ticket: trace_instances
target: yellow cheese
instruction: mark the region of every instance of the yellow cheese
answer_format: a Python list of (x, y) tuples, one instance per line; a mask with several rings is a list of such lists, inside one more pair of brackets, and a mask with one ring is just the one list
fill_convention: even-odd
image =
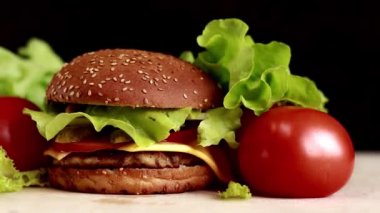
[[(169, 142), (162, 142), (146, 147), (140, 147), (133, 143), (123, 146), (117, 149), (120, 150), (130, 152), (155, 151), (170, 152), (176, 152), (187, 153), (197, 157), (203, 160), (213, 171), (220, 181), (226, 183), (232, 179), (230, 163), (226, 156), (224, 152), (216, 147), (210, 147), (194, 146), (186, 144), (182, 144)], [(70, 154), (70, 152), (62, 152), (56, 151), (52, 149), (45, 150), (45, 154), (50, 156), (58, 160), (60, 160)]]

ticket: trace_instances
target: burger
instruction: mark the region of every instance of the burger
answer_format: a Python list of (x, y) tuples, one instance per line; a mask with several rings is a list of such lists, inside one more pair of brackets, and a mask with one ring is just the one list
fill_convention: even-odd
[(107, 49), (83, 54), (66, 63), (50, 82), (46, 93), (48, 109), (46, 112), (26, 111), (36, 122), (40, 132), (51, 144), (44, 154), (51, 157), (52, 161), (48, 169), (49, 184), (53, 187), (65, 190), (92, 193), (127, 194), (177, 193), (188, 191), (205, 189), (219, 183), (224, 184), (232, 179), (231, 169), (227, 143), (235, 139), (230, 135), (239, 125), (239, 120), (228, 119), (236, 116), (230, 116), (220, 107), (223, 99), (223, 92), (215, 81), (207, 74), (192, 64), (167, 54), (133, 49)]

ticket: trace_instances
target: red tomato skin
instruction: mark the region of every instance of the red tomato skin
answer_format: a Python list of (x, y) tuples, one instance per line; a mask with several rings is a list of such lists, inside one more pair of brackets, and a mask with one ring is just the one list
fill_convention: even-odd
[(256, 194), (273, 197), (299, 198), (322, 197), (328, 196), (336, 192), (346, 184), (353, 171), (355, 155), (351, 139), (344, 127), (334, 118), (326, 113), (310, 109), (292, 106), (283, 106), (274, 108), (258, 117), (254, 117), (250, 121), (246, 121), (245, 125), (239, 132), (240, 145), (238, 151), (238, 160), (240, 173), (243, 179)]
[(21, 171), (27, 171), (41, 168), (42, 167), (47, 164), (47, 158), (42, 154), (47, 147), (47, 142), (38, 132), (35, 122), (28, 116), (22, 113), (24, 108), (28, 108), (34, 110), (39, 110), (39, 108), (28, 100), (16, 97), (0, 97), (0, 146), (6, 151), (8, 156), (13, 160), (16, 168)]

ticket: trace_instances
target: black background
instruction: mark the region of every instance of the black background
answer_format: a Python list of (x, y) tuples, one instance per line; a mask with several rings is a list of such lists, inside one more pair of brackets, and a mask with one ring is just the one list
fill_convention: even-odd
[(251, 27), (249, 33), (256, 42), (266, 43), (275, 40), (287, 43), (292, 49), (291, 69), (294, 74), (307, 76), (316, 82), (330, 100), (327, 106), (329, 112), (343, 124), (350, 133), (356, 149), (361, 150), (380, 149), (380, 142), (376, 134), (380, 132), (379, 115), (375, 102), (379, 97), (379, 82), (377, 72), (379, 71), (380, 25), (379, 12), (370, 1), (318, 1), (314, 0), (302, 1), (264, 1), (223, 0), (217, 1), (198, 0), (146, 1), (44, 1), (0, 1), (0, 45), (15, 51), (32, 36), (42, 38), (51, 44), (56, 52), (67, 61), (75, 56), (88, 51), (104, 48), (136, 48), (159, 51), (175, 55), (185, 50), (199, 51), (195, 40), (206, 24), (213, 19), (234, 17), (242, 19)]

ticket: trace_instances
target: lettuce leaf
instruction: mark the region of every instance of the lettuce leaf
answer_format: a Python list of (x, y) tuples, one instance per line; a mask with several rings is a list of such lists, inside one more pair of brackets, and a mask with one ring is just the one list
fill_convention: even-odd
[(197, 39), (198, 45), (206, 50), (199, 53), (195, 59), (194, 64), (214, 76), (227, 92), (224, 98), (224, 107), (231, 109), (239, 107), (242, 105), (254, 111), (256, 115), (260, 115), (278, 102), (291, 102), (294, 104), (319, 110), (326, 111), (324, 105), (328, 100), (312, 80), (305, 77), (294, 75), (290, 72), (289, 66), (291, 57), (291, 51), (289, 46), (283, 43), (274, 41), (267, 44), (255, 43), (248, 33), (248, 25), (239, 19), (230, 18), (232, 19), (224, 19), (214, 20), (207, 24), (202, 34)]
[(27, 45), (19, 50), (19, 54), (15, 54), (4, 48), (0, 47), (0, 95), (9, 96), (15, 96), (25, 98), (33, 102), (42, 109), (44, 109), (45, 104), (45, 92), (50, 81), (55, 72), (59, 70), (63, 64), (62, 60), (52, 49), (46, 42), (36, 38), (33, 38), (28, 41)]
[(37, 170), (22, 172), (18, 171), (14, 166), (13, 161), (7, 157), (5, 150), (0, 146), (0, 192), (7, 192), (18, 191), (25, 187), (34, 185), (38, 185), (40, 186), (44, 185), (41, 176), (43, 173), (43, 171)]
[(236, 182), (230, 181), (226, 190), (222, 192), (219, 192), (219, 194), (220, 198), (224, 199), (239, 198), (244, 199), (248, 199), (252, 197), (252, 195), (248, 186), (244, 185), (242, 185)]
[(242, 114), (242, 109), (238, 108), (230, 110), (225, 108), (218, 108), (207, 111), (205, 120), (202, 121), (198, 127), (199, 139), (200, 145), (205, 147), (212, 145), (217, 145), (223, 139), (228, 143), (231, 148), (237, 148), (238, 144), (235, 139), (235, 130), (240, 127), (240, 118)]
[(166, 139), (169, 135), (171, 130), (178, 131), (188, 118), (196, 119), (197, 118), (204, 118), (199, 127), (199, 137), (201, 146), (207, 146), (217, 144), (224, 138), (232, 147), (236, 143), (234, 131), (240, 126), (241, 109), (230, 110), (222, 108), (218, 108), (204, 113), (194, 111), (190, 108), (176, 109), (135, 109), (127, 107), (107, 107), (91, 106), (82, 112), (66, 113), (60, 113), (58, 114), (25, 109), (24, 113), (29, 114), (34, 121), (36, 121), (39, 132), (43, 136), (49, 141), (53, 138), (65, 127), (76, 122), (83, 118), (93, 125), (94, 129), (99, 132), (106, 126), (112, 126), (123, 131), (131, 137), (137, 145), (145, 147)]

